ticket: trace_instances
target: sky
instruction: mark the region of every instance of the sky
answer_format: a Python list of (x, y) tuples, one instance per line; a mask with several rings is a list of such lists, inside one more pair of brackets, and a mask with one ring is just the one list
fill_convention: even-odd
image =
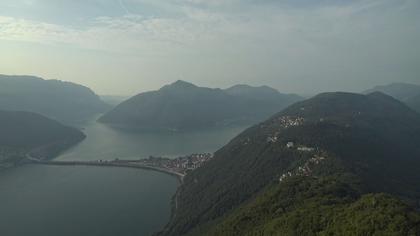
[(99, 94), (114, 95), (131, 95), (157, 88), (180, 79), (202, 86), (224, 88), (236, 84), (267, 85), (286, 93), (311, 94), (327, 91), (346, 91), (359, 92), (373, 86), (396, 82), (420, 83), (420, 0), (163, 0), (0, 0), (0, 74), (34, 75), (49, 79), (58, 79), (86, 85)]

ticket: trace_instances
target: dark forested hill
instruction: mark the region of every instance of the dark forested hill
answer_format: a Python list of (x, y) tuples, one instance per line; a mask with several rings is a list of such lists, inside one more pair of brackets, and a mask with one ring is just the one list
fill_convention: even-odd
[(84, 120), (99, 112), (105, 112), (110, 106), (101, 101), (99, 97), (93, 92), (89, 88), (79, 85), (73, 83), (56, 80), (44, 80), (40, 78), (31, 76), (12, 76), (0, 75), (0, 110), (28, 111), (38, 113), (48, 117), (54, 119), (67, 123), (72, 123)]
[(379, 91), (394, 97), (395, 98), (405, 103), (413, 109), (419, 112), (420, 112), (420, 85), (411, 84), (405, 83), (394, 83), (387, 85), (374, 87), (374, 88), (366, 91), (365, 94), (371, 93), (377, 91)]
[(289, 180), (271, 186), (254, 200), (235, 211), (216, 227), (206, 234), (215, 236), (238, 235), (369, 235), (410, 235), (414, 236), (420, 234), (420, 214), (393, 196), (385, 194), (369, 194), (361, 195), (345, 182), (332, 178), (293, 177)]
[(65, 126), (55, 121), (37, 114), (28, 112), (0, 111), (0, 163), (9, 162), (17, 162), (24, 157), (27, 153), (31, 152), (31, 155), (41, 158), (51, 158), (59, 152), (84, 139), (84, 134), (78, 130), (70, 127)]
[(161, 235), (215, 235), (243, 235), (246, 231), (250, 235), (270, 235), (275, 232), (279, 235), (305, 235), (328, 234), (332, 232), (346, 232), (353, 235), (376, 232), (388, 234), (419, 232), (419, 215), (411, 208), (419, 205), (420, 193), (420, 146), (420, 115), (399, 101), (380, 92), (364, 95), (338, 92), (321, 94), (305, 101), (296, 103), (265, 121), (245, 131), (216, 153), (214, 158), (201, 168), (187, 175), (177, 197), (177, 208), (175, 216)]
[(111, 124), (144, 128), (185, 129), (203, 128), (233, 124), (249, 124), (257, 122), (267, 118), (279, 110), (301, 99), (295, 95), (285, 95), (280, 93), (276, 90), (266, 87), (258, 88), (247, 86), (238, 86), (225, 90), (200, 87), (194, 85), (183, 81), (178, 81), (170, 85), (165, 86), (159, 90), (140, 94), (122, 103), (99, 119), (99, 121)]

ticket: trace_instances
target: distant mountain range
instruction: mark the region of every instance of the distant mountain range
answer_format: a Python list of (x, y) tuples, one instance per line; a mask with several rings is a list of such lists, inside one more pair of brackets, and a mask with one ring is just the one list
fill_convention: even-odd
[(266, 121), (249, 128), (215, 153), (214, 158), (202, 167), (188, 174), (175, 199), (176, 210), (172, 219), (166, 228), (158, 235), (374, 235), (420, 235), (420, 214), (414, 209), (420, 207), (420, 145), (420, 115), (399, 101), (378, 91), (367, 95), (337, 92), (320, 94), (310, 99), (295, 103)]
[(164, 86), (160, 90), (142, 93), (135, 96), (120, 104), (99, 119), (100, 122), (117, 125), (142, 128), (179, 130), (222, 126), (236, 124), (252, 124), (267, 118), (283, 108), (293, 103), (302, 99), (302, 98), (296, 95), (282, 94), (276, 90), (265, 86), (261, 87), (253, 87), (246, 85), (238, 85), (224, 90), (211, 88), (199, 87), (187, 82), (182, 81), (178, 81), (172, 84)]
[(77, 129), (62, 125), (56, 121), (35, 113), (14, 111), (0, 111), (0, 167), (2, 163), (16, 163), (23, 159), (28, 152), (33, 156), (39, 158), (51, 158), (65, 149), (84, 139), (85, 135)]
[(420, 85), (411, 84), (405, 83), (395, 83), (391, 84), (382, 86), (377, 86), (372, 89), (368, 90), (363, 93), (367, 94), (375, 91), (379, 91), (394, 97), (395, 98), (403, 102), (413, 109), (419, 112), (420, 112)]
[(55, 80), (45, 80), (37, 77), (29, 76), (16, 76), (0, 75), (0, 110), (28, 111), (38, 113), (53, 119), (66, 123), (73, 123), (85, 120), (95, 114), (107, 111), (111, 107), (102, 101), (93, 91), (86, 87), (77, 84)]

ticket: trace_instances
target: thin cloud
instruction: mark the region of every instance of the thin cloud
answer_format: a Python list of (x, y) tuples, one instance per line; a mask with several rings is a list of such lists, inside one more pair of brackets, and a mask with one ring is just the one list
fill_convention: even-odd
[[(349, 1), (344, 4), (319, 4), (303, 7), (292, 4), (283, 4), (288, 1), (264, 1), (262, 5), (255, 1), (227, 1), (175, 0), (171, 1), (155, 0), (127, 0), (119, 3), (123, 13), (83, 18), (83, 26), (75, 26), (9, 16), (0, 17), (0, 40), (69, 46), (77, 48), (120, 54), (120, 59), (125, 59), (126, 54), (141, 58), (140, 66), (145, 65), (141, 73), (151, 75), (159, 81), (168, 81), (171, 74), (184, 74), (186, 80), (195, 80), (204, 85), (216, 80), (223, 86), (225, 80), (237, 80), (244, 83), (265, 84), (284, 87), (291, 92), (303, 87), (309, 90), (313, 90), (327, 87), (338, 88), (342, 87), (351, 88), (376, 81), (384, 83), (399, 75), (411, 78), (419, 72), (415, 62), (419, 60), (420, 22), (420, 2), (413, 0), (394, 1), (390, 0)], [(135, 13), (135, 9), (152, 8), (160, 14)], [(152, 69), (149, 63), (153, 63), (155, 69), (165, 65), (166, 71)], [(126, 65), (117, 65), (122, 68)], [(132, 11), (127, 11), (129, 6)]]

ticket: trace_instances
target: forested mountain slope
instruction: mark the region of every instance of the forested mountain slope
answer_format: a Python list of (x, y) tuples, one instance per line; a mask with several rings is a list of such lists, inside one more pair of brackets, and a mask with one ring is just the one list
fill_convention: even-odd
[[(187, 175), (178, 195), (178, 206), (175, 216), (161, 235), (199, 235), (211, 232), (234, 232), (233, 227), (242, 227), (237, 217), (246, 224), (264, 227), (281, 227), (287, 235), (300, 235), (287, 230), (292, 228), (314, 230), (319, 233), (347, 229), (331, 223), (330, 228), (323, 227), (316, 231), (315, 227), (318, 222), (311, 222), (311, 218), (305, 218), (301, 221), (312, 225), (299, 225), (294, 214), (300, 213), (304, 209), (289, 202), (291, 208), (274, 217), (269, 211), (256, 218), (247, 214), (248, 210), (255, 204), (258, 208), (260, 203), (252, 203), (257, 195), (283, 193), (287, 194), (296, 191), (302, 200), (315, 201), (312, 214), (324, 216), (313, 220), (323, 220), (325, 224), (337, 218), (337, 222), (347, 223), (353, 213), (358, 220), (367, 212), (357, 210), (358, 206), (365, 206), (370, 201), (377, 201), (380, 206), (398, 215), (411, 214), (406, 218), (401, 218), (407, 229), (418, 224), (417, 215), (396, 198), (402, 199), (413, 207), (417, 205), (420, 198), (420, 146), (420, 115), (396, 99), (378, 92), (366, 95), (337, 92), (321, 94), (305, 101), (296, 103), (262, 123), (250, 128), (235, 138), (227, 145), (215, 153), (215, 157), (203, 167)], [(288, 227), (269, 222), (278, 216), (282, 219), (295, 219)], [(296, 178), (303, 178), (301, 188), (296, 190), (288, 182)], [(367, 224), (368, 230), (391, 230), (384, 226), (372, 225)], [(396, 221), (392, 217), (386, 220), (392, 228)], [(387, 193), (393, 196), (385, 195), (365, 195), (372, 193)], [(335, 189), (330, 197), (329, 189), (331, 185)], [(373, 215), (383, 213), (380, 207)], [(244, 211), (237, 210), (241, 206), (246, 207)], [(278, 199), (279, 204), (283, 204), (282, 199)], [(315, 192), (310, 189), (314, 184)], [(328, 209), (323, 210), (325, 203)], [(319, 211), (314, 210), (319, 206)]]
[(294, 235), (410, 235), (414, 236), (420, 234), (420, 214), (393, 196), (386, 194), (368, 194), (362, 195), (345, 181), (335, 178), (293, 177), (280, 184), (274, 184), (252, 201), (244, 206), (237, 209), (215, 228), (209, 231), (207, 235)]

